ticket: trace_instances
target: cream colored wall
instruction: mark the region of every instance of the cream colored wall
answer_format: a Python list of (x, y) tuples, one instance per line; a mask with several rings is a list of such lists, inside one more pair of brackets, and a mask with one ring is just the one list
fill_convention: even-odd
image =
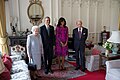
[[(83, 21), (83, 25), (89, 29), (89, 40), (92, 40), (91, 36), (92, 38), (94, 35), (94, 42), (99, 42), (99, 36), (98, 38), (99, 33), (103, 30), (103, 26), (107, 26), (107, 30), (111, 30), (110, 31), (114, 30), (118, 30), (118, 19), (120, 11), (120, 0), (42, 0), (42, 4), (44, 9), (45, 15), (46, 16), (50, 16), (51, 18), (51, 24), (54, 25), (56, 24), (60, 16), (66, 17), (65, 18), (67, 22), (67, 26), (69, 27), (69, 34), (73, 34), (72, 33), (73, 28), (75, 28), (75, 24), (76, 20), (81, 19)], [(25, 31), (26, 28), (31, 29), (32, 25), (29, 22), (29, 20), (27, 14), (27, 8), (29, 4), (29, 0), (10, 0), (6, 1), (6, 9), (7, 27), (7, 31), (11, 36), (11, 32), (10, 25), (9, 25), (12, 20), (9, 19), (12, 18), (14, 19), (16, 16), (18, 19), (18, 25), (17, 30), (20, 31)]]

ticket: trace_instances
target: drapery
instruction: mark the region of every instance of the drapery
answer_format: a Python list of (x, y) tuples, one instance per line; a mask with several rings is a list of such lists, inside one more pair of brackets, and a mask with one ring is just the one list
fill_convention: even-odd
[(120, 12), (119, 14), (119, 31), (120, 29)]
[(6, 31), (6, 23), (5, 10), (5, 4), (4, 0), (0, 0), (0, 50), (2, 53), (3, 55), (4, 53), (8, 54), (8, 37)]

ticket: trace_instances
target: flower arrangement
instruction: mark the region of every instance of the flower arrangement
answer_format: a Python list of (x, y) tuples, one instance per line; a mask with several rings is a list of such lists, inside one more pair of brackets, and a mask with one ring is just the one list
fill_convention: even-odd
[(108, 50), (111, 50), (112, 48), (112, 43), (109, 42), (105, 42), (103, 45), (104, 48)]

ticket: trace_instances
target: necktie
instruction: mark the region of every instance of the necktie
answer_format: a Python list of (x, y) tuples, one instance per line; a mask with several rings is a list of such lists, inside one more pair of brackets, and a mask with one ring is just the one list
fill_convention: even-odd
[(50, 31), (48, 26), (47, 31), (49, 36)]
[(81, 38), (81, 30), (80, 28), (78, 32), (79, 34), (79, 38)]

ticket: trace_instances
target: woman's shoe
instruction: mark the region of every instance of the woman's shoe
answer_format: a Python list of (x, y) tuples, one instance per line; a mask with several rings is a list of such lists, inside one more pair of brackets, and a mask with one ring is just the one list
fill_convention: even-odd
[(36, 75), (32, 77), (34, 78), (32, 79), (37, 80), (37, 76)]
[(66, 70), (66, 69), (62, 64), (61, 66), (62, 70)]
[(34, 80), (39, 80), (36, 78), (34, 78)]
[(62, 69), (60, 64), (59, 66), (59, 70), (61, 70)]
[(41, 77), (39, 74), (36, 74), (36, 77), (42, 78)]
[(35, 75), (40, 78), (41, 77), (38, 69), (37, 72), (36, 71)]

